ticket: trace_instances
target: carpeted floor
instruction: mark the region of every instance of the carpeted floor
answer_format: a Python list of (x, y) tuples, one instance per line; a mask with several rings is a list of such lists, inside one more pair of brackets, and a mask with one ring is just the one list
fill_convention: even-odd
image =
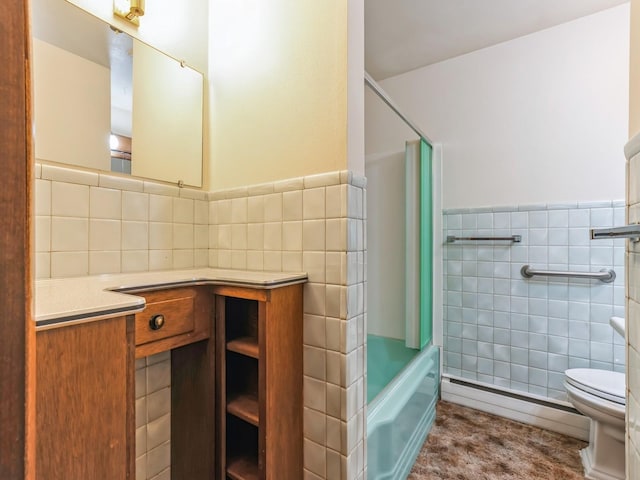
[(588, 444), (576, 439), (446, 402), (438, 402), (436, 420), (409, 476), (409, 480), (453, 479), (458, 480), (575, 480), (584, 478), (579, 451)]

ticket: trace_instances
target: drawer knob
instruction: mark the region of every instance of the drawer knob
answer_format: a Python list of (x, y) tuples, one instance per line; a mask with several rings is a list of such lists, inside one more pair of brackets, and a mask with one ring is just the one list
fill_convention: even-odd
[(153, 316), (152, 316), (149, 322), (149, 325), (152, 330), (158, 330), (163, 327), (165, 323), (165, 319), (163, 315), (162, 314), (158, 314)]

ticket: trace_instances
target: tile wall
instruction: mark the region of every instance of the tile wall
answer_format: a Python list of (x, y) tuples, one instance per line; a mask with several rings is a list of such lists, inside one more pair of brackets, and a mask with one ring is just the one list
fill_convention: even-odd
[(171, 366), (170, 351), (135, 360), (136, 361), (136, 480), (170, 480), (171, 476), (170, 467), (171, 403)]
[[(444, 250), (444, 373), (557, 400), (564, 400), (563, 373), (567, 368), (586, 367), (624, 371), (625, 359), (624, 340), (608, 325), (611, 315), (624, 316), (625, 287), (624, 240), (590, 240), (589, 228), (625, 225), (624, 202), (595, 202), (581, 204), (539, 205), (443, 211), (444, 235), (467, 236), (474, 235), (491, 236), (522, 235), (522, 242), (459, 242), (446, 244)], [(525, 264), (544, 270), (596, 271), (613, 268), (617, 275), (615, 282), (608, 284), (595, 280), (538, 277), (524, 279), (519, 270)]]
[[(627, 250), (628, 254), (628, 314), (626, 323), (628, 366), (626, 380), (627, 384), (627, 424), (626, 455), (627, 479), (640, 478), (640, 327), (640, 243), (628, 242)], [(630, 141), (625, 150), (628, 159), (627, 168), (627, 188), (628, 224), (640, 223), (640, 154), (635, 152), (640, 152), (640, 137), (636, 137)]]
[(366, 247), (365, 228), (366, 197), (365, 180), (342, 171), (213, 193), (210, 205), (210, 267), (308, 272), (309, 281), (304, 288), (304, 456), (305, 479), (363, 479), (366, 465), (365, 450), (365, 426), (366, 402), (364, 378), (366, 365), (365, 336)]
[[(210, 266), (223, 268), (309, 272), (309, 281), (304, 288), (304, 453), (305, 479), (364, 479), (366, 468), (365, 427), (366, 405), (365, 387), (366, 351), (365, 341), (366, 269), (366, 180), (347, 171), (333, 172), (218, 192), (203, 192), (137, 179), (39, 163), (36, 168), (36, 274), (38, 278), (48, 278)], [(137, 381), (137, 408), (147, 404), (147, 424), (141, 410), (137, 416), (137, 469), (146, 468), (146, 478), (160, 479), (168, 473), (160, 468), (168, 446), (150, 431), (152, 423), (163, 429), (158, 417), (149, 414), (150, 390), (143, 394)], [(147, 388), (150, 368), (138, 363), (137, 378), (147, 376)]]
[(44, 164), (37, 164), (36, 170), (35, 241), (37, 278), (51, 278), (198, 267), (206, 267), (208, 263), (208, 211), (207, 192), (183, 188), (137, 179)]

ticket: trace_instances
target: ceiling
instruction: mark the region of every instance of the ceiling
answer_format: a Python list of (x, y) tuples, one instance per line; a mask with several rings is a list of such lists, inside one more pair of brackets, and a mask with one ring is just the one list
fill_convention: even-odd
[(386, 0), (365, 0), (365, 68), (377, 81), (437, 62), (510, 40), (628, 2), (629, 0), (410, 0), (390, 1)]

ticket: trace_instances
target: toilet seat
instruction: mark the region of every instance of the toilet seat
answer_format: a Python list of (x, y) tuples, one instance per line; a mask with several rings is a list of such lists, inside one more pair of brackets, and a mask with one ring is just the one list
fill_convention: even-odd
[(578, 368), (576, 369), (570, 369), (565, 371), (566, 382), (573, 387), (602, 399), (610, 401), (623, 406), (626, 404), (625, 392), (626, 394), (625, 378), (624, 374), (617, 372), (594, 369)]

